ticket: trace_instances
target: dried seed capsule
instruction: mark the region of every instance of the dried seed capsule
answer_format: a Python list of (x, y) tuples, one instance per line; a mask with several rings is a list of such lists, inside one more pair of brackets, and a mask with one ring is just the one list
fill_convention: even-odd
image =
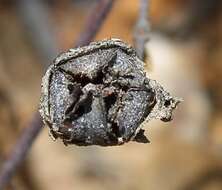
[(119, 145), (132, 140), (145, 143), (149, 142), (144, 134), (144, 130), (140, 128), (140, 124), (145, 120), (156, 118), (166, 121), (171, 120), (172, 112), (180, 100), (173, 97), (166, 91), (155, 81), (147, 78), (145, 74), (142, 61), (140, 61), (132, 47), (117, 39), (110, 39), (92, 43), (88, 46), (72, 49), (58, 56), (53, 63), (48, 69), (42, 81), (42, 91), (40, 103), (40, 113), (44, 122), (50, 129), (51, 134), (55, 138), (61, 138), (65, 144), (88, 145), (99, 145), (104, 146), (115, 145)]

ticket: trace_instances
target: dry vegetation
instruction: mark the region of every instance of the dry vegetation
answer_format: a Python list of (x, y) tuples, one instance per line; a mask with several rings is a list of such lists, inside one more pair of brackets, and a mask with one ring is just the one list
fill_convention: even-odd
[[(222, 14), (209, 14), (208, 19), (203, 18), (199, 24), (182, 35), (175, 30), (182, 31), (189, 15), (189, 3), (185, 0), (152, 0), (151, 5), (151, 19), (154, 30), (151, 35), (151, 40), (148, 44), (149, 58), (152, 62), (147, 67), (148, 75), (162, 81), (165, 86), (179, 96), (183, 97), (185, 101), (179, 108), (172, 123), (164, 124), (153, 122), (147, 124), (147, 134), (152, 143), (143, 145), (131, 143), (121, 147), (102, 148), (98, 147), (81, 148), (74, 146), (65, 147), (60, 141), (52, 142), (45, 128), (36, 140), (28, 156), (7, 188), (11, 190), (15, 189), (19, 190), (78, 189), (91, 190), (110, 189), (189, 190), (222, 190), (222, 157), (221, 153), (222, 141), (222, 93), (221, 82), (222, 68), (221, 64), (222, 58)], [(1, 125), (0, 130), (0, 167), (7, 157), (21, 134), (23, 129), (32, 118), (33, 114), (37, 109), (40, 92), (40, 81), (43, 74), (43, 62), (45, 61), (29, 36), (27, 29), (22, 22), (15, 4), (10, 1), (1, 1), (0, 10), (0, 118)], [(90, 9), (90, 0), (86, 3), (66, 0), (67, 1), (48, 1), (50, 18), (53, 26), (51, 29), (55, 35), (59, 51), (72, 47), (84, 25), (84, 21)], [(97, 35), (96, 39), (111, 37), (120, 38), (127, 42), (132, 43), (132, 33), (137, 17), (139, 4), (137, 0), (116, 0), (111, 12)], [(218, 12), (222, 10), (221, 3), (217, 4)], [(217, 1), (204, 0), (204, 3), (210, 2), (217, 3)]]

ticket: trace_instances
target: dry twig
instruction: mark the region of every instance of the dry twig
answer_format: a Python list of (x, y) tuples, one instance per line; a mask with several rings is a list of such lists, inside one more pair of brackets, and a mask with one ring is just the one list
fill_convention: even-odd
[(94, 10), (89, 14), (88, 19), (86, 22), (86, 23), (85, 27), (83, 31), (92, 31), (90, 32), (83, 32), (78, 39), (75, 44), (78, 44), (78, 46), (83, 46), (88, 44), (95, 36), (103, 22), (106, 17), (111, 9), (114, 1), (112, 0), (100, 0), (95, 6)]
[(41, 129), (42, 123), (42, 122), (38, 113), (34, 117), (34, 118), (29, 125), (29, 127), (25, 128), (20, 139), (18, 141), (9, 158), (4, 164), (1, 170), (0, 181), (0, 189), (3, 189), (8, 183), (13, 175), (13, 174), (18, 167), (22, 162), (24, 160), (25, 156), (27, 153), (32, 144), (39, 133)]
[(148, 18), (147, 11), (148, 13), (149, 0), (140, 0), (140, 8), (139, 13), (138, 20), (136, 24), (134, 32), (134, 36), (135, 48), (140, 59), (144, 60), (145, 58), (145, 45), (149, 39), (150, 23), (148, 22)]
[[(4, 188), (9, 182), (17, 169), (22, 163), (26, 156), (28, 151), (31, 147), (32, 144), (38, 135), (42, 128), (42, 122), (40, 117), (38, 113), (36, 113), (34, 118), (30, 125), (26, 128), (22, 134), (21, 138), (19, 139), (12, 152), (8, 159), (9, 160), (6, 160), (2, 167), (0, 174), (0, 189), (4, 189)], [(83, 33), (80, 37), (80, 40), (76, 43), (76, 47), (81, 45), (90, 43), (91, 41), (95, 36), (100, 27), (111, 9), (113, 1), (114, 0), (101, 0), (96, 4), (98, 4), (92, 12), (92, 13), (89, 17), (87, 24)]]

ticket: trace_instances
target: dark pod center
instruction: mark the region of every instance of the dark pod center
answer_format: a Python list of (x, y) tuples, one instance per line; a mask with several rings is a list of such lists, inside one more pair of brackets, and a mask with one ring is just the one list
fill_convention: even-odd
[[(65, 110), (62, 123), (64, 131), (64, 126), (71, 132), (66, 136), (63, 135), (63, 140), (67, 143), (73, 143), (81, 145), (95, 144), (104, 145), (113, 145), (129, 141), (135, 134), (138, 127), (148, 114), (152, 107), (150, 101), (154, 99), (154, 95), (148, 85), (144, 73), (139, 70), (135, 64), (135, 60), (131, 59), (128, 55), (121, 51), (114, 49), (109, 50), (103, 50), (105, 55), (94, 53), (95, 55), (89, 55), (72, 60), (58, 68), (59, 72), (69, 81), (67, 88), (69, 91), (69, 103)], [(139, 132), (134, 140), (141, 142), (146, 142), (144, 134)]]

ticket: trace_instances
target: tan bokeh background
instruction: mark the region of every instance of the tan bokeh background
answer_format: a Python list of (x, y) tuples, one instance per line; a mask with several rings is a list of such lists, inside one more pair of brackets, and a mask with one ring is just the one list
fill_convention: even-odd
[[(192, 0), (150, 0), (150, 18), (152, 25), (152, 31), (150, 35), (150, 40), (146, 46), (149, 57), (146, 64), (147, 75), (159, 81), (175, 95), (182, 97), (184, 101), (175, 112), (173, 121), (169, 123), (163, 123), (159, 121), (153, 121), (146, 124), (146, 133), (151, 142), (150, 144), (142, 144), (130, 143), (124, 146), (103, 148), (94, 146), (90, 147), (64, 146), (61, 141), (52, 142), (45, 127), (36, 140), (27, 158), (7, 189), (26, 190), (30, 189), (39, 190), (64, 190), (69, 189), (98, 190), (102, 189), (139, 190), (184, 190), (188, 189), (203, 190), (222, 190), (222, 111), (221, 107), (222, 103), (221, 77), (222, 73), (222, 22), (221, 6), (216, 10), (221, 14), (213, 14), (199, 21), (197, 25), (185, 34), (181, 35), (184, 30), (184, 26), (188, 21)], [(0, 1), (0, 126), (0, 167), (21, 134), (23, 129), (31, 119), (38, 106), (41, 78), (44, 72), (41, 55), (33, 43), (13, 1)], [(49, 14), (52, 25), (50, 29), (55, 35), (59, 50), (63, 51), (73, 46), (84, 25), (85, 19), (92, 7), (93, 1), (70, 0), (58, 1), (44, 1), (49, 8)], [(111, 12), (97, 35), (96, 40), (113, 37), (120, 38), (126, 42), (133, 43), (133, 31), (137, 18), (139, 7), (139, 0), (116, 0)]]

